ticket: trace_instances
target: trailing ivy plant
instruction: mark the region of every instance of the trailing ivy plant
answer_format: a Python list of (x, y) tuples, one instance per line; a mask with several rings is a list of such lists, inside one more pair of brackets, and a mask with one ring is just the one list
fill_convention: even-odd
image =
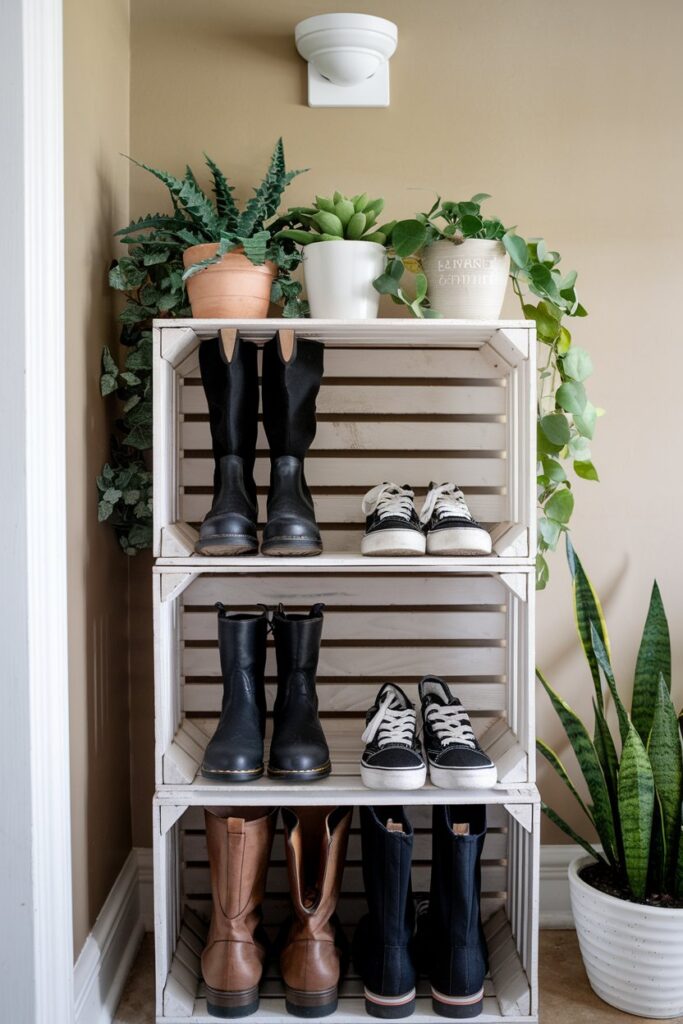
[[(443, 239), (456, 245), (468, 239), (500, 240), (510, 255), (512, 285), (526, 318), (535, 321), (538, 341), (545, 347), (538, 375), (537, 406), (537, 490), (539, 536), (537, 554), (537, 588), (544, 589), (550, 576), (546, 553), (555, 549), (562, 534), (566, 533), (574, 508), (574, 496), (567, 467), (569, 463), (577, 477), (595, 481), (599, 479), (590, 450), (599, 410), (588, 399), (585, 382), (594, 370), (587, 351), (573, 344), (566, 320), (588, 315), (576, 294), (577, 272), (562, 273), (560, 253), (550, 250), (542, 238), (526, 240), (495, 217), (484, 217), (480, 205), (491, 196), (480, 192), (467, 201), (455, 202), (437, 199), (430, 210), (395, 224), (389, 239), (390, 254), (385, 272), (373, 282), (376, 289), (397, 303), (408, 306), (415, 317), (435, 317), (440, 315), (429, 307), (428, 284), (419, 260), (423, 248)], [(405, 270), (415, 273), (415, 298), (403, 288), (402, 281)]]

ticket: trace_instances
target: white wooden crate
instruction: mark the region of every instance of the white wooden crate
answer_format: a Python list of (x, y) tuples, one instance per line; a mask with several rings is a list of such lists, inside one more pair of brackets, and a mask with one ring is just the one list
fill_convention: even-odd
[[(168, 799), (195, 803), (224, 802), (226, 793), (241, 792), (244, 786), (204, 782), (198, 772), (204, 748), (216, 724), (222, 697), (215, 603), (221, 601), (229, 610), (256, 610), (259, 603), (275, 606), (282, 601), (289, 610), (303, 610), (320, 601), (326, 604), (317, 686), (323, 722), (332, 749), (333, 775), (312, 786), (263, 779), (248, 785), (253, 803), (267, 803), (304, 794), (307, 801), (343, 802), (345, 792), (354, 792), (354, 804), (378, 799), (363, 787), (358, 772), (364, 716), (382, 682), (397, 681), (417, 700), (417, 683), (424, 673), (444, 676), (468, 709), (481, 740), (498, 765), (500, 787), (516, 787), (534, 782), (533, 634), (534, 584), (531, 566), (500, 573), (485, 567), (424, 576), (374, 572), (331, 573), (313, 559), (306, 573), (235, 573), (211, 560), (185, 567), (156, 566), (154, 573), (156, 725), (156, 777), (158, 787), (173, 790)], [(275, 688), (274, 647), (270, 639), (266, 667), (268, 708), (272, 708)], [(416, 802), (437, 802), (443, 792), (428, 786), (416, 796)]]
[[(213, 467), (207, 409), (198, 369), (198, 347), (202, 338), (215, 336), (220, 328), (239, 328), (244, 337), (261, 344), (280, 329), (321, 340), (325, 345), (325, 372), (317, 404), (319, 428), (305, 467), (323, 537), (326, 564), (368, 563), (358, 553), (364, 524), (360, 500), (367, 489), (384, 479), (411, 483), (421, 501), (430, 481), (454, 480), (464, 489), (473, 514), (492, 531), (496, 564), (527, 564), (535, 555), (535, 333), (527, 321), (476, 322), (443, 320), (380, 319), (366, 322), (300, 321), (155, 321), (154, 338), (154, 555), (167, 563), (206, 560), (193, 554), (197, 528), (211, 504)], [(260, 426), (255, 474), (259, 497), (259, 520), (264, 521), (269, 469), (267, 444)], [(244, 570), (283, 560), (260, 557), (239, 560)], [(415, 572), (424, 568), (424, 561), (413, 559)]]
[[(489, 951), (490, 969), (486, 983), (483, 1021), (534, 1022), (538, 1020), (537, 983), (538, 873), (539, 804), (536, 794), (527, 792), (507, 798), (495, 793), (486, 808), (489, 828), (482, 860), (482, 912)], [(210, 887), (202, 807), (174, 805), (157, 800), (154, 807), (157, 1022), (210, 1022), (200, 970), (200, 958), (210, 914)], [(338, 912), (348, 939), (366, 908), (363, 888), (358, 820), (354, 817)], [(413, 861), (413, 887), (416, 900), (428, 893), (431, 867), (431, 808), (410, 803), (408, 813), (415, 830)], [(278, 828), (269, 871), (265, 907), (266, 924), (273, 934), (288, 914), (288, 895), (283, 838)], [(250, 1019), (282, 1024), (291, 1020), (286, 1011), (275, 964), (267, 968), (259, 1011)], [(352, 967), (342, 986), (339, 1010), (330, 1019), (354, 1024), (366, 1020), (361, 984)], [(417, 1008), (411, 1020), (423, 1024), (441, 1019), (432, 1013), (427, 984), (423, 979), (418, 989)], [(241, 798), (231, 803), (236, 808), (249, 804), (248, 787), (242, 787)]]

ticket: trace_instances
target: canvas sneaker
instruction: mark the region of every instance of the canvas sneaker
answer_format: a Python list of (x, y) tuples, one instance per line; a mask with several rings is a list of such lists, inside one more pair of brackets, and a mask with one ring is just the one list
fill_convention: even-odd
[(378, 692), (375, 702), (366, 714), (366, 727), (361, 739), (366, 745), (361, 758), (360, 771), (364, 785), (372, 789), (395, 789), (406, 790), (420, 788), (426, 781), (427, 769), (416, 731), (416, 708), (400, 687), (392, 683), (385, 683)]
[(362, 501), (362, 510), (366, 517), (366, 529), (361, 544), (362, 555), (376, 556), (383, 555), (424, 555), (426, 546), (425, 536), (414, 506), (414, 493), (407, 484), (401, 487), (393, 483), (385, 483), (377, 485), (367, 492)]
[(420, 514), (420, 522), (426, 531), (426, 554), (460, 556), (481, 554), (490, 555), (492, 550), (491, 537), (487, 530), (474, 519), (468, 507), (463, 493), (456, 484), (449, 482), (438, 485), (432, 482)]
[(419, 684), (419, 695), (424, 726), (423, 736), (431, 780), (437, 787), (457, 789), (487, 788), (497, 784), (497, 767), (479, 745), (466, 710), (458, 698), (453, 696), (448, 686), (437, 676), (425, 676)]

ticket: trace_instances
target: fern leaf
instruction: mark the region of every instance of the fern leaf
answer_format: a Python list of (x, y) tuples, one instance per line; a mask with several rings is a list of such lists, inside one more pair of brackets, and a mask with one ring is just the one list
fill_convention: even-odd
[(291, 180), (297, 175), (300, 171), (286, 172), (283, 142), (281, 137), (276, 144), (266, 175), (247, 204), (239, 219), (236, 230), (240, 237), (249, 237), (256, 231), (262, 229), (266, 220), (275, 215), (280, 204), (284, 190)]
[(219, 231), (218, 216), (210, 200), (194, 182), (186, 177), (182, 181), (167, 172), (158, 170), (129, 157), (132, 162), (157, 178), (167, 187), (175, 203), (179, 204), (188, 214), (196, 225), (204, 231), (206, 241), (215, 240)]
[(215, 197), (217, 212), (222, 224), (222, 229), (232, 231), (236, 229), (239, 216), (239, 210), (233, 197), (234, 187), (230, 185), (229, 181), (215, 162), (205, 152), (204, 156), (205, 161), (211, 172), (213, 181), (213, 190)]

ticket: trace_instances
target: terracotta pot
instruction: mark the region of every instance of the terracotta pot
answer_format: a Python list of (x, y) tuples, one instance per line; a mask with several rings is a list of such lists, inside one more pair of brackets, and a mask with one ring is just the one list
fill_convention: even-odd
[[(277, 273), (276, 265), (270, 261), (258, 267), (251, 263), (240, 248), (223, 256), (219, 262), (204, 269), (187, 280), (186, 285), (193, 316), (197, 318), (221, 318), (234, 319), (267, 317), (269, 308), (271, 285)], [(207, 243), (190, 247), (182, 254), (185, 269), (216, 254), (218, 243)]]
[(509, 257), (502, 243), (496, 240), (468, 239), (460, 244), (455, 244), (449, 241), (438, 241), (427, 247), (421, 257), (424, 271), (428, 281), (428, 295), (432, 308), (448, 318), (496, 320), (500, 316), (509, 274)]

